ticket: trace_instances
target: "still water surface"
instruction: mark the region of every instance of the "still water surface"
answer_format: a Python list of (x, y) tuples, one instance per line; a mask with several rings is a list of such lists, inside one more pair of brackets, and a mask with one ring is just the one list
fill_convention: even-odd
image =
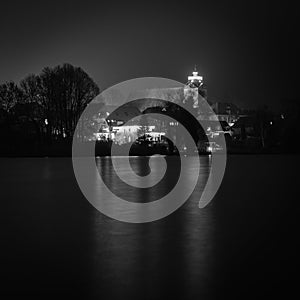
[[(129, 224), (110, 219), (93, 208), (78, 188), (72, 169), (71, 158), (35, 158), (1, 159), (1, 249), (1, 296), (29, 298), (36, 296), (41, 299), (47, 296), (77, 296), (83, 299), (223, 299), (227, 297), (239, 299), (256, 299), (280, 293), (292, 293), (296, 267), (299, 247), (297, 249), (299, 204), (297, 195), (299, 179), (295, 170), (300, 167), (300, 159), (296, 156), (229, 156), (225, 176), (219, 191), (211, 203), (203, 209), (198, 208), (199, 199), (209, 171), (209, 158), (202, 158), (199, 184), (193, 194), (183, 206), (171, 215), (158, 221), (142, 224)], [(111, 161), (106, 158), (98, 158), (97, 164), (101, 173), (116, 193), (127, 196), (129, 201), (151, 201), (164, 194), (176, 181), (169, 176), (155, 192), (146, 193), (140, 190), (135, 191), (121, 184), (111, 168)], [(132, 158), (132, 167), (143, 176), (148, 172), (145, 158)]]

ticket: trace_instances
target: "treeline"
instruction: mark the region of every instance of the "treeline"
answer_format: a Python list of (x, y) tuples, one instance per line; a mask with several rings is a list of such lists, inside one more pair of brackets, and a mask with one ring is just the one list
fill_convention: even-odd
[(29, 143), (42, 144), (49, 144), (62, 139), (70, 139), (72, 136), (79, 118), (82, 112), (87, 105), (95, 96), (99, 94), (99, 87), (87, 73), (79, 67), (75, 67), (70, 64), (64, 64), (52, 68), (48, 67), (44, 68), (41, 73), (37, 75), (33, 74), (27, 76), (17, 84), (12, 81), (6, 82), (0, 85), (0, 133), (1, 145), (12, 148), (23, 146)]

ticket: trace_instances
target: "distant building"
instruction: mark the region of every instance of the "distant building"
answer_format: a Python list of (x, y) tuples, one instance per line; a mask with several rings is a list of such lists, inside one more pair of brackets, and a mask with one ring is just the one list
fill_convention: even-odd
[[(207, 90), (204, 84), (203, 76), (200, 76), (195, 66), (192, 75), (188, 76), (186, 86), (141, 90), (136, 91), (134, 95), (134, 99), (140, 99), (140, 103), (126, 103), (121, 106), (116, 106), (112, 105), (115, 94), (107, 96), (111, 101), (107, 101), (103, 97), (101, 109), (95, 122), (96, 133), (94, 133), (93, 139), (100, 140), (112, 140), (118, 143), (126, 143), (136, 140), (141, 133), (140, 115), (144, 113), (164, 113), (166, 106), (160, 99), (165, 99), (176, 104), (183, 105), (188, 110), (199, 120), (210, 121), (218, 121), (233, 124), (239, 117), (239, 110), (237, 106), (231, 103), (227, 103), (217, 102), (211, 105), (213, 110), (207, 106)], [(160, 139), (166, 132), (176, 140), (180, 138), (180, 134), (178, 128), (179, 125), (177, 121), (168, 123), (151, 120), (151, 122), (145, 126), (148, 136), (154, 139)], [(214, 132), (224, 131), (227, 125), (222, 123), (222, 128), (216, 129), (212, 126), (208, 126), (205, 130), (209, 128)]]
[[(135, 141), (139, 137), (141, 125), (139, 121), (140, 119), (141, 113), (136, 107), (128, 105), (123, 106), (118, 108), (114, 107), (107, 107), (106, 111), (110, 109), (113, 111), (110, 113), (107, 111), (98, 114), (102, 116), (106, 116), (106, 118), (98, 118), (98, 126), (99, 130), (94, 135), (93, 139), (100, 141), (106, 141), (111, 140), (119, 144), (129, 143)], [(166, 133), (156, 132), (155, 129), (155, 125), (150, 125), (143, 126), (147, 135), (147, 139), (157, 141)]]
[(216, 102), (211, 105), (219, 121), (226, 121), (229, 125), (233, 125), (238, 119), (240, 115), (240, 110), (236, 105), (232, 103), (220, 102)]

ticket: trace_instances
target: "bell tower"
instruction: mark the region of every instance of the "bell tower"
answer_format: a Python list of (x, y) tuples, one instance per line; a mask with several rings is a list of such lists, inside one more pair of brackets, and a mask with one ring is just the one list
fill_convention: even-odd
[(192, 88), (198, 88), (202, 86), (203, 84), (203, 77), (198, 75), (198, 73), (196, 65), (195, 64), (194, 71), (191, 73), (193, 74), (192, 76), (188, 76), (188, 80), (187, 85)]

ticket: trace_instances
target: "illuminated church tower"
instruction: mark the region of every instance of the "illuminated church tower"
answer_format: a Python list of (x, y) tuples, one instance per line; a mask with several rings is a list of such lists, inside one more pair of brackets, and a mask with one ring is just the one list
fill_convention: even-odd
[(193, 74), (192, 76), (188, 76), (188, 81), (186, 85), (188, 87), (193, 89), (197, 89), (200, 96), (206, 100), (207, 100), (207, 90), (205, 85), (203, 81), (203, 77), (199, 75), (195, 64), (194, 71), (191, 73)]
[(192, 72), (192, 76), (188, 76), (188, 81), (185, 86), (184, 89), (184, 96), (185, 100), (183, 102), (187, 101), (188, 98), (192, 97), (194, 102), (193, 106), (194, 108), (198, 108), (201, 101), (201, 99), (207, 99), (207, 93), (206, 88), (203, 82), (203, 77), (199, 75), (195, 65), (194, 71)]
[(196, 64), (194, 70), (192, 73), (193, 74), (192, 76), (188, 76), (188, 80), (187, 85), (191, 88), (200, 88), (203, 84), (203, 77), (198, 75), (198, 72), (196, 68)]

